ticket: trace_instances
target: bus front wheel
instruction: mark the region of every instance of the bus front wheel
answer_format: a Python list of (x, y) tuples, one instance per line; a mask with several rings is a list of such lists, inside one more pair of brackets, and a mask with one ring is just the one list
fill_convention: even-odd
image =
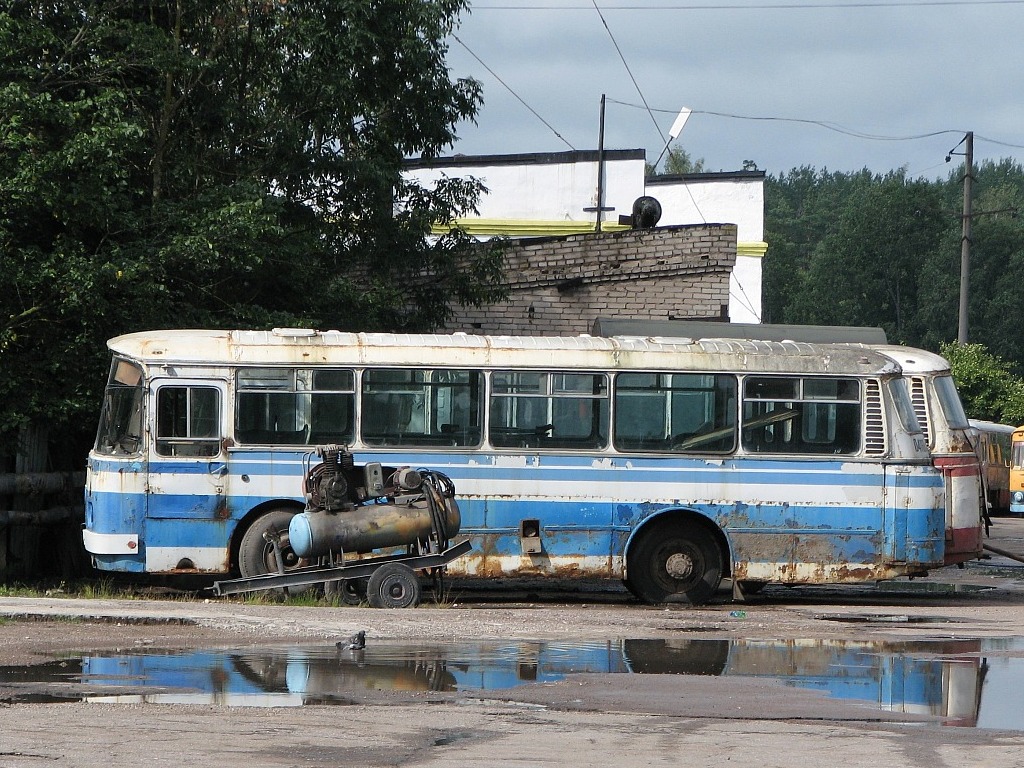
[(645, 531), (631, 549), (627, 562), (629, 588), (641, 601), (653, 604), (668, 602), (685, 602), (696, 605), (705, 603), (716, 593), (723, 576), (723, 560), (721, 552), (711, 532), (703, 526), (676, 523), (656, 525)]
[(281, 567), (285, 570), (291, 570), (302, 563), (290, 546), (288, 536), (288, 526), (295, 512), (285, 509), (273, 509), (256, 519), (243, 535), (239, 545), (238, 564), (242, 577), (246, 578), (280, 572), (274, 545), (264, 534), (268, 533), (277, 537), (281, 556)]

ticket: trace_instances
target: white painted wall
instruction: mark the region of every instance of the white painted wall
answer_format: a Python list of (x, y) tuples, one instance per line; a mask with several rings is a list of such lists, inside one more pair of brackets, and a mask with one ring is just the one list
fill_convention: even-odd
[[(737, 238), (740, 244), (756, 244), (764, 241), (764, 186), (762, 178), (736, 177), (723, 175), (710, 175), (705, 179), (688, 179), (684, 181), (656, 182), (647, 185), (647, 193), (658, 199), (662, 206), (663, 213), (659, 225), (712, 223), (735, 223), (738, 229)], [(762, 255), (745, 255), (741, 247), (730, 282), (729, 320), (740, 323), (760, 323), (762, 311)]]
[[(442, 168), (416, 168), (406, 173), (425, 185), (431, 185), (444, 176), (456, 178), (474, 177), (490, 190), (480, 201), (479, 218), (487, 219), (595, 222), (596, 212), (585, 212), (585, 208), (596, 207), (598, 163), (588, 162), (506, 164), (449, 166)], [(616, 209), (603, 215), (603, 220), (617, 222), (619, 214), (630, 215), (634, 199), (644, 194), (644, 159), (608, 160), (605, 165), (605, 205)]]
[(707, 179), (688, 179), (684, 181), (654, 182), (647, 185), (647, 194), (656, 197), (662, 205), (663, 214), (659, 224), (668, 225), (710, 223), (729, 223), (737, 225), (739, 242), (761, 242), (764, 236), (764, 198), (763, 179), (746, 177), (735, 178), (724, 175), (709, 175)]

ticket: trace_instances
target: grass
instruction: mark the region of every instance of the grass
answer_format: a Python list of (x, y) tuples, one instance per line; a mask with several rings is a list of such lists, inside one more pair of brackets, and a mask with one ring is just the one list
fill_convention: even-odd
[[(72, 599), (136, 600), (151, 599), (185, 601), (208, 598), (208, 593), (201, 590), (177, 590), (165, 588), (155, 588), (144, 583), (137, 583), (109, 577), (52, 582), (0, 584), (0, 597), (62, 597)], [(243, 593), (234, 598), (246, 605), (281, 605), (291, 607), (327, 607), (340, 608), (353, 606), (337, 593), (325, 595), (322, 589), (310, 588), (285, 595), (282, 590), (268, 590)], [(439, 586), (423, 579), (423, 605), (428, 607), (447, 608), (455, 607), (459, 598), (447, 581)], [(365, 597), (357, 607), (369, 607)]]
[(60, 597), (90, 599), (143, 599), (147, 597), (144, 588), (129, 584), (120, 584), (110, 578), (100, 578), (98, 579), (81, 579), (51, 583), (44, 582), (24, 584), (0, 584), (0, 597)]
[(452, 608), (457, 606), (459, 595), (453, 591), (452, 585), (446, 581), (442, 581), (439, 585), (435, 585), (432, 591), (433, 597), (433, 607), (442, 608)]

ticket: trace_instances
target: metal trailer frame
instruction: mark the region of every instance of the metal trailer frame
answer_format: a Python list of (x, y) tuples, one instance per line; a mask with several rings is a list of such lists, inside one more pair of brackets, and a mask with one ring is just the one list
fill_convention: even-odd
[(414, 571), (442, 567), (472, 550), (472, 543), (466, 539), (438, 553), (389, 555), (363, 559), (352, 563), (325, 567), (319, 565), (300, 568), (283, 573), (266, 574), (214, 582), (211, 588), (215, 595), (224, 596), (246, 592), (294, 587), (308, 586), (336, 580), (368, 578), (384, 566), (398, 564)]

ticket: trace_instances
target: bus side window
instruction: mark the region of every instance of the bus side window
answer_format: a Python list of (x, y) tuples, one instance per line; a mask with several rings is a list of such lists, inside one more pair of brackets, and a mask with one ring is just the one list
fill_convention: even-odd
[(489, 433), (491, 444), (500, 448), (552, 448), (557, 449), (602, 448), (607, 445), (609, 409), (607, 377), (603, 374), (523, 371), (497, 371), (492, 374), (492, 383)]
[(162, 386), (157, 391), (157, 401), (156, 450), (159, 455), (170, 456), (208, 457), (217, 455), (220, 451), (220, 427), (221, 419), (220, 392), (217, 388), (201, 386)]
[(235, 422), (235, 438), (241, 444), (296, 445), (352, 442), (354, 431), (354, 372), (347, 369), (242, 368), (238, 371)]
[(735, 445), (735, 404), (736, 380), (732, 375), (705, 374), (621, 373), (617, 376), (615, 386), (615, 414), (614, 437), (616, 448), (621, 451), (719, 453), (732, 451)]
[(750, 377), (744, 382), (743, 422), (743, 446), (746, 451), (766, 453), (829, 454), (851, 454), (859, 451), (861, 442), (860, 384), (854, 379), (813, 378)]
[(368, 445), (473, 447), (479, 445), (482, 435), (481, 431), (483, 376), (479, 371), (447, 369), (367, 369), (363, 374), (360, 401), (361, 438)]

